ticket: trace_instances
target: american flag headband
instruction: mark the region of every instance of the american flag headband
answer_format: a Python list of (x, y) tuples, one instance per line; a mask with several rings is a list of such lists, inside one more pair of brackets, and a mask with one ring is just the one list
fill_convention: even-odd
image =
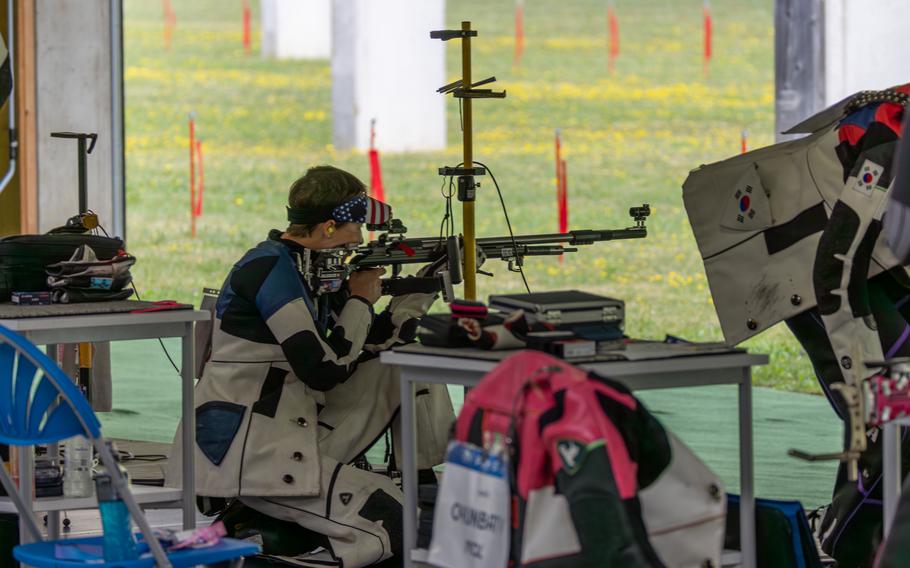
[(332, 219), (340, 223), (349, 222), (365, 224), (369, 230), (380, 229), (388, 223), (392, 216), (392, 210), (389, 205), (365, 195), (360, 195), (336, 206), (329, 206), (305, 208), (287, 208), (287, 215), (288, 221), (294, 224), (300, 224), (311, 225), (324, 222)]

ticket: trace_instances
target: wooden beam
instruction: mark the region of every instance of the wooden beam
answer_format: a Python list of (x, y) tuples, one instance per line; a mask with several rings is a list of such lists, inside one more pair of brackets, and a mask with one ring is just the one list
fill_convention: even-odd
[(20, 188), (20, 226), (23, 233), (38, 233), (38, 195), (36, 99), (35, 60), (35, 0), (19, 0), (16, 4), (15, 40), (16, 72), (17, 118), (19, 149), (18, 175)]

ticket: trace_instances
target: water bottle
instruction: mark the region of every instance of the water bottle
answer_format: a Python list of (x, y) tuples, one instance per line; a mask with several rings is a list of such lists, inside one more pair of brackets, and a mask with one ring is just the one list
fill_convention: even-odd
[(93, 450), (91, 442), (83, 436), (75, 436), (65, 441), (64, 479), (63, 488), (64, 497), (89, 497), (92, 493), (92, 475), (91, 470), (93, 459)]
[[(65, 441), (64, 478), (63, 491), (64, 497), (72, 498), (81, 497), (88, 497), (92, 495), (92, 478), (93, 450), (91, 442), (83, 436), (75, 436)], [(63, 345), (58, 345), (57, 359), (62, 362), (66, 357), (66, 350)], [(86, 387), (75, 380), (83, 395), (87, 395)]]
[[(111, 473), (104, 468), (96, 474), (94, 479), (96, 492), (102, 524), (103, 532), (102, 547), (105, 562), (138, 559), (139, 555), (132, 531), (130, 515), (127, 506), (113, 485)], [(114, 451), (115, 459), (117, 455)]]

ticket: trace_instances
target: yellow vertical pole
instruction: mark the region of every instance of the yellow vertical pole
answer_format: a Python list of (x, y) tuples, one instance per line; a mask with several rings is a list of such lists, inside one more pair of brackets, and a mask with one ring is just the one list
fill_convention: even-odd
[[(476, 300), (476, 248), (474, 208), (474, 201), (463, 201), (464, 274), (464, 294), (466, 300)], [(464, 168), (473, 168), (472, 121), (472, 100), (466, 97), (462, 99), (462, 104)], [(462, 39), (462, 70), (463, 74), (462, 85), (465, 90), (470, 89), (472, 84), (471, 71), (471, 43), (470, 36), (465, 35)], [(466, 31), (471, 30), (471, 23), (463, 20), (461, 30)]]

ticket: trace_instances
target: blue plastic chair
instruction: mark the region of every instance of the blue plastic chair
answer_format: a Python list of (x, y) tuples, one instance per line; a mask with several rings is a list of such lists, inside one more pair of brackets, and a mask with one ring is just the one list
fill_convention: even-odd
[(14, 557), (21, 562), (41, 568), (81, 567), (104, 568), (176, 568), (231, 561), (240, 566), (243, 557), (256, 554), (261, 550), (256, 544), (226, 538), (213, 547), (165, 552), (153, 533), (125, 480), (121, 475), (109, 447), (105, 444), (100, 429), (101, 425), (82, 393), (53, 361), (26, 339), (0, 325), (0, 443), (12, 446), (27, 446), (57, 442), (79, 435), (90, 439), (101, 462), (111, 474), (113, 486), (121, 496), (144, 538), (140, 544), (141, 558), (133, 561), (103, 562), (100, 537), (44, 541), (29, 504), (24, 503), (0, 459), (0, 481), (17, 508), (21, 519), (35, 542), (14, 548)]

